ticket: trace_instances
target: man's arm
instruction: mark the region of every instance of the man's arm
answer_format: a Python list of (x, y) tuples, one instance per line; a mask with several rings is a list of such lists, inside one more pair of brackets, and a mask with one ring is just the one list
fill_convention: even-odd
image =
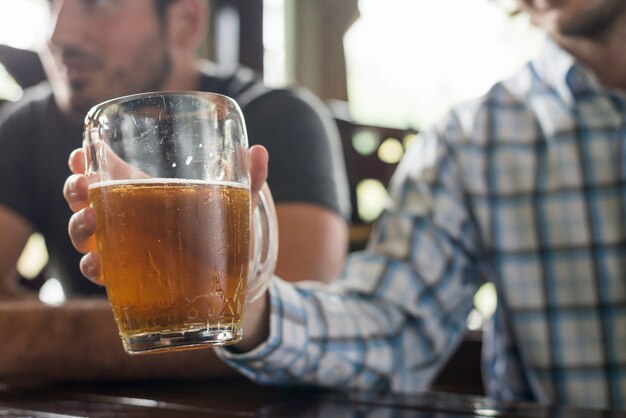
[(16, 278), (16, 265), (29, 237), (33, 231), (32, 226), (23, 218), (5, 206), (0, 205), (0, 247), (0, 300), (5, 300), (24, 297), (30, 293), (24, 289), (20, 288)]
[(303, 203), (283, 203), (276, 206), (279, 229), (279, 249), (276, 270), (278, 276), (290, 281), (311, 280), (319, 280), (327, 282), (339, 276), (340, 271), (347, 252), (348, 232), (347, 223), (339, 214), (319, 205)]
[(51, 307), (36, 301), (16, 301), (0, 303), (0, 381), (12, 383), (27, 383), (53, 381), (80, 381), (100, 379), (195, 379), (238, 375), (221, 362), (210, 349), (201, 349), (162, 354), (131, 356), (124, 352), (110, 306), (105, 299), (86, 299), (82, 300), (71, 300), (58, 307)]

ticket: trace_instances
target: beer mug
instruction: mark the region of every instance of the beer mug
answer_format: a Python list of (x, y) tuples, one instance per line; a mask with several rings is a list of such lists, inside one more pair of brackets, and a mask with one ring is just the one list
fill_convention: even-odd
[(225, 96), (202, 92), (158, 92), (133, 95), (110, 100), (93, 107), (86, 116), (83, 144), (89, 188), (89, 203), (98, 213), (95, 240), (107, 293), (125, 350), (131, 354), (232, 344), (242, 339), (243, 304), (264, 293), (275, 266), (277, 253), (276, 215), (267, 191), (262, 191), (258, 205), (251, 214), (251, 201), (247, 135), (241, 110), (235, 101)]

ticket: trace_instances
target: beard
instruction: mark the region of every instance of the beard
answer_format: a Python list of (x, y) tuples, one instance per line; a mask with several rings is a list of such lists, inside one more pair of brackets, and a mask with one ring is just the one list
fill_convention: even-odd
[(107, 100), (118, 97), (137, 93), (162, 90), (172, 71), (172, 60), (171, 55), (166, 46), (166, 41), (157, 35), (142, 42), (130, 60), (126, 60), (116, 68), (108, 69), (104, 60), (98, 58), (101, 64), (97, 76), (93, 78), (73, 80), (67, 85), (69, 102), (67, 112), (75, 117), (82, 118), (95, 105)]
[(595, 6), (587, 8), (561, 24), (560, 30), (563, 35), (575, 37), (593, 38), (597, 38), (612, 30), (613, 25), (618, 23), (623, 17), (626, 12), (626, 0), (609, 0)]

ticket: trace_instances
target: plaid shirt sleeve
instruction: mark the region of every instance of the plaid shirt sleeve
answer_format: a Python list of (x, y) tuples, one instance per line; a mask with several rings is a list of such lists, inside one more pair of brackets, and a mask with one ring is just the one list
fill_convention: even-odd
[(467, 315), (472, 306), (472, 297), (480, 283), (475, 261), (475, 249), (480, 247), (476, 227), (467, 209), (453, 156), (442, 137), (445, 131), (425, 133), (407, 153), (392, 180), (390, 198), (366, 250), (350, 256), (342, 279), (330, 285), (309, 282), (293, 285), (275, 278), (270, 287), (271, 312), (270, 337), (265, 343), (248, 353), (235, 354), (225, 349), (218, 349), (219, 355), (227, 362), (260, 383), (299, 383), (342, 388), (387, 389), (399, 392), (411, 392), (425, 388), (457, 346), (465, 329)]

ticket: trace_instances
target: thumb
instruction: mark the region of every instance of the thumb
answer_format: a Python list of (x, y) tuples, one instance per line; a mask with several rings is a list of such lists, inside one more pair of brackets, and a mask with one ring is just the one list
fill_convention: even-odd
[(251, 189), (253, 193), (257, 193), (263, 184), (267, 180), (269, 155), (266, 149), (260, 145), (254, 145), (249, 149), (251, 185)]

